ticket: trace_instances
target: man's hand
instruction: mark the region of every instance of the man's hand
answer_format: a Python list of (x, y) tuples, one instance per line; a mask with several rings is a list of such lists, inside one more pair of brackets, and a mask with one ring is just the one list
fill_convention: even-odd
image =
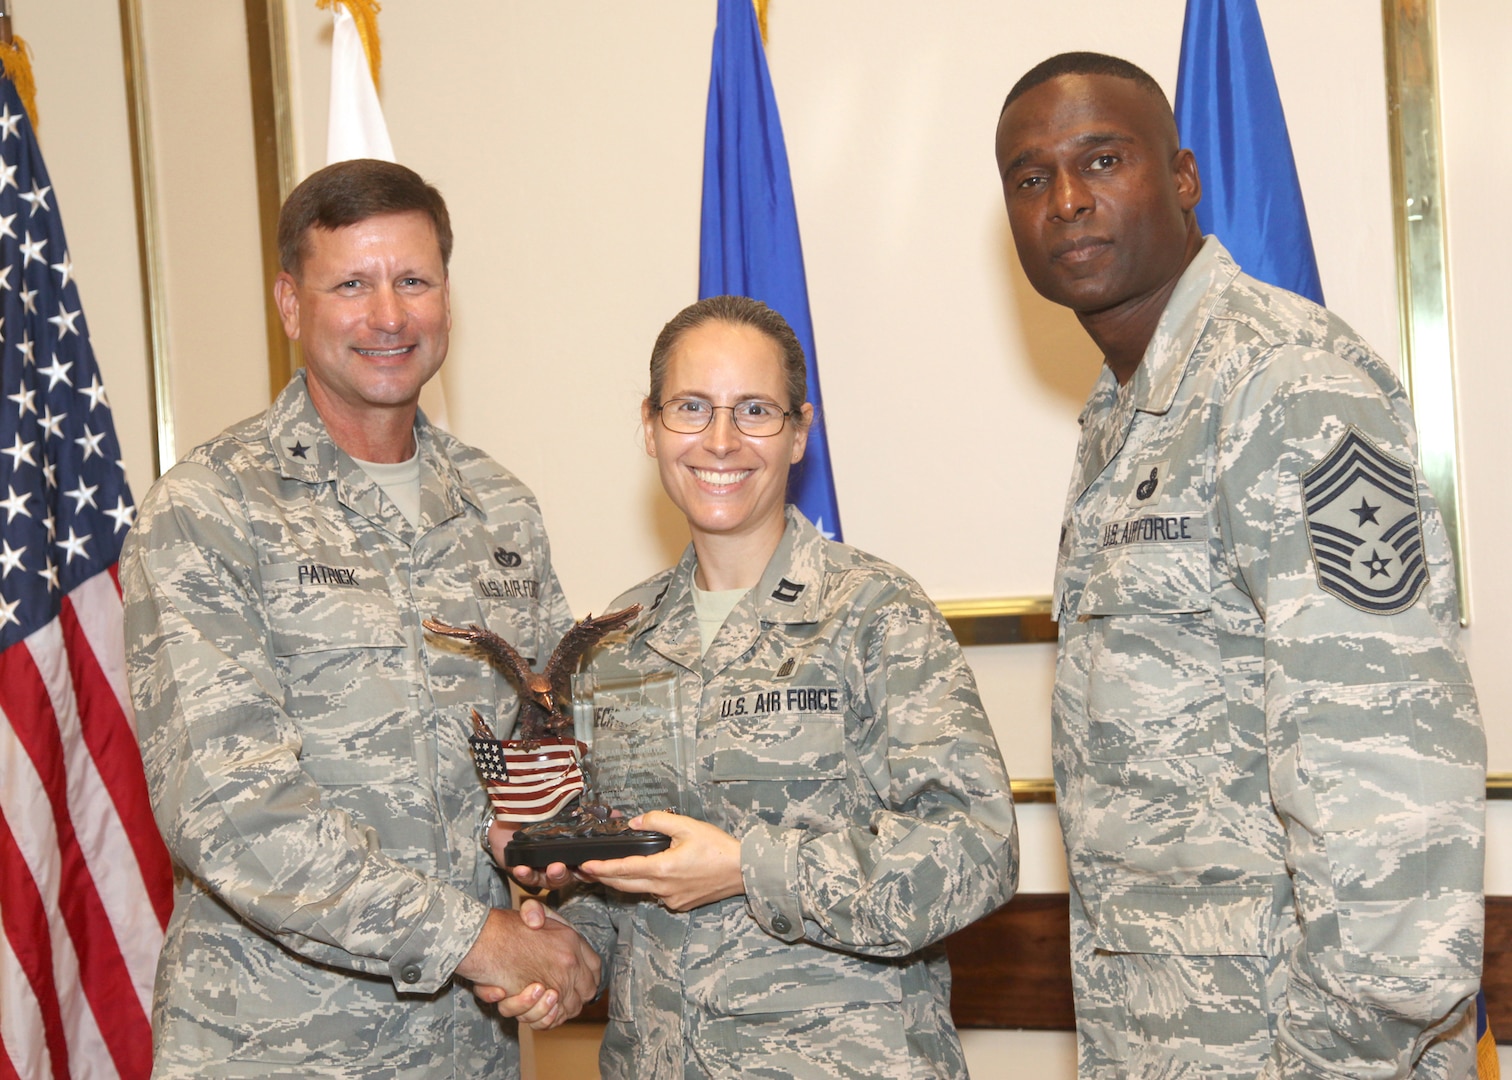
[(535, 901), (526, 901), (520, 912), (492, 909), (476, 942), (455, 971), (473, 982), (478, 998), (498, 1006), (502, 1015), (516, 1017), (538, 1029), (554, 1026), (576, 1015), (597, 991), (601, 961), (576, 930)]
[(612, 860), (587, 860), (577, 871), (583, 879), (600, 882), (623, 892), (651, 895), (671, 911), (684, 911), (745, 892), (740, 862), (740, 842), (717, 826), (665, 811), (653, 811), (630, 820), (631, 828), (662, 832), (672, 837), (672, 847), (651, 856), (633, 856)]

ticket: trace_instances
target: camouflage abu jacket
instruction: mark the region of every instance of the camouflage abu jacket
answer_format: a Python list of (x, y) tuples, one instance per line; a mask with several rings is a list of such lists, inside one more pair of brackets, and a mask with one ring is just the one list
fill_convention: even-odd
[(546, 656), (570, 621), (535, 501), (524, 485), (484, 455), (419, 419), (423, 525), (415, 530), (358, 464), (331, 443), (300, 376), (267, 411), (196, 449), (149, 492), (122, 558), (129, 674), (156, 818), (181, 873), (154, 1001), (155, 1075), (427, 1077), (519, 1075), (513, 1032), (486, 1018), (466, 990), (450, 988), (453, 969), (474, 941), (490, 905), (507, 906), (507, 892), (476, 841), (486, 802), (467, 747), (469, 706), (507, 725), (516, 705), (512, 691), (474, 658), (424, 638), (421, 617), (487, 625), (535, 656)]
[(1072, 882), (1072, 935), (1082, 1077), (1461, 1077), (1473, 1075), (1473, 1027), (1466, 1015), (1482, 963), (1484, 739), (1470, 677), (1458, 646), (1453, 559), (1436, 504), (1417, 467), (1413, 421), (1403, 389), (1365, 343), (1328, 311), (1246, 277), (1211, 237), (1179, 283), (1135, 377), (1121, 389), (1106, 368), (1088, 403), (1063, 529), (1056, 590), (1061, 639), (1053, 710), (1055, 775)]
[[(696, 561), (691, 546), (678, 565), (623, 595), (614, 607), (640, 601), (649, 610), (621, 637), (608, 640), (593, 657), (593, 673), (604, 678), (675, 673), (682, 699), (690, 812), (739, 838), (746, 894), (680, 914), (629, 896), (578, 893), (563, 908), (601, 954), (610, 988), (610, 1018), (600, 1058), (604, 1077), (960, 1077), (966, 1070), (948, 1009), (949, 976), (939, 939), (1000, 906), (1015, 890), (1018, 862), (1016, 824), (1006, 771), (960, 647), (918, 585), (890, 565), (824, 538), (791, 506), (787, 530), (760, 583), (738, 604), (703, 657), (689, 586)], [(594, 755), (606, 754), (617, 736), (615, 717), (597, 718)]]

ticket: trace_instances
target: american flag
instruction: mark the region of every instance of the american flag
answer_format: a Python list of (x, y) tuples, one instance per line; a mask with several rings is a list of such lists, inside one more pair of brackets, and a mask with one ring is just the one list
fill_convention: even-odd
[(151, 1065), (150, 1005), (155, 964), (171, 907), (171, 865), (151, 815), (126, 685), (121, 603), (116, 563), (134, 513), (107, 400), (92, 352), (57, 203), (31, 124), (9, 79), (0, 78), (0, 457), (0, 1077), (147, 1076)]
[(584, 744), (569, 738), (545, 738), (529, 742), (495, 739), (481, 734), (469, 738), (474, 761), (483, 778), (497, 820), (513, 823), (547, 821), (586, 788), (580, 764)]

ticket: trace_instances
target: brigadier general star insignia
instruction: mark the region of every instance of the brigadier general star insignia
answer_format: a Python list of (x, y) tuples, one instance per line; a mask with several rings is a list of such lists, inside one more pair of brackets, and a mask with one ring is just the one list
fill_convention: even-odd
[(1302, 476), (1307, 532), (1321, 589), (1361, 610), (1386, 616), (1411, 608), (1428, 581), (1414, 469), (1384, 451), (1352, 426), (1323, 460)]

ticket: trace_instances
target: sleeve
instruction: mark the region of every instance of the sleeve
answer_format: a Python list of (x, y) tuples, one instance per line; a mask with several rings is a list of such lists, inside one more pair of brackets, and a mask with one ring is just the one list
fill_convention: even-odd
[(1017, 825), (1007, 773), (965, 657), (939, 612), (916, 590), (892, 590), (861, 616), (861, 631), (851, 647), (852, 692), (865, 727), (853, 741), (868, 785), (881, 797), (868, 819), (835, 832), (757, 824), (740, 837), (748, 909), (768, 933), (787, 942), (804, 938), (826, 947), (874, 957), (904, 956), (937, 941), (999, 907), (1015, 892), (1018, 870)]
[(489, 907), (463, 891), (420, 874), (384, 855), (375, 832), (323, 802), (321, 789), (300, 766), (301, 733), (282, 706), (285, 692), (273, 659), (249, 521), (232, 482), (202, 465), (179, 465), (148, 494), (121, 560), (128, 669), (147, 777), (157, 822), (176, 863), (246, 922), (310, 961), (392, 978), (398, 990), (430, 993), (445, 984), (482, 929)]
[[(1271, 794), (1282, 821), (1302, 934), (1292, 954), (1273, 1067), (1287, 1077), (1406, 1077), (1430, 1041), (1457, 1023), (1478, 983), (1482, 950), (1485, 744), (1474, 692), (1457, 641), (1454, 569), (1441, 518), (1417, 464), (1410, 411), (1390, 375), (1330, 353), (1286, 346), (1226, 403), (1218, 448), (1218, 515), (1235, 579), (1264, 619), (1264, 705)], [(1420, 564), (1427, 577), (1420, 587), (1397, 571)]]
[(601, 887), (576, 884), (564, 891), (558, 905), (558, 913), (580, 933), (600, 959), (601, 969), (598, 993), (602, 994), (610, 986), (616, 954), (615, 948), (618, 932), (614, 910)]

